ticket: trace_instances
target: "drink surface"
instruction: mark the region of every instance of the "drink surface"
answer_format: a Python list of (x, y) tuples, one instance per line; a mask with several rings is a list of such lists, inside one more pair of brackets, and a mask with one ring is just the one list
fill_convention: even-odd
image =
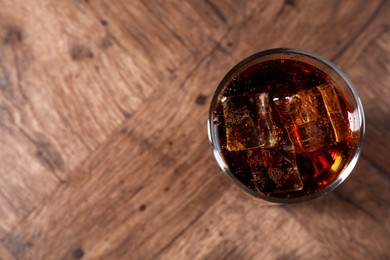
[(306, 63), (285, 59), (279, 59), (258, 63), (234, 74), (220, 94), (213, 112), (212, 124), (217, 126), (220, 147), (226, 166), (236, 179), (253, 191), (268, 196), (283, 198), (293, 198), (302, 197), (319, 192), (327, 187), (337, 178), (351, 155), (351, 132), (348, 117), (348, 105), (340, 92), (338, 87), (334, 81), (322, 71)]

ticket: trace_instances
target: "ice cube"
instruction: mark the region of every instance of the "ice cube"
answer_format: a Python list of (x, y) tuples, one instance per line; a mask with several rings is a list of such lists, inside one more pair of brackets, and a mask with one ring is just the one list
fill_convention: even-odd
[(297, 148), (309, 152), (316, 150), (324, 146), (331, 141), (328, 131), (328, 121), (327, 114), (323, 106), (319, 92), (315, 88), (309, 90), (301, 91), (289, 98), (287, 102), (284, 103), (286, 107), (281, 108), (288, 111), (287, 114), (292, 118), (288, 120), (292, 123), (286, 127), (290, 139)]
[(343, 140), (350, 136), (349, 128), (344, 119), (337, 94), (335, 88), (330, 84), (324, 84), (308, 90), (301, 91), (296, 94), (281, 101), (275, 103), (278, 112), (280, 116), (286, 123), (285, 128), (286, 128), (290, 139), (298, 149), (307, 152), (313, 152), (329, 144), (338, 142)]
[(263, 148), (269, 148), (275, 146), (277, 143), (277, 138), (276, 127), (274, 124), (272, 116), (272, 110), (269, 103), (269, 93), (261, 93), (256, 95), (256, 103), (258, 115), (258, 123), (260, 131), (260, 137)]
[(311, 152), (319, 149), (329, 144), (341, 141), (350, 136), (349, 128), (342, 113), (338, 97), (335, 88), (330, 84), (324, 84), (308, 90), (301, 91), (287, 99), (283, 102), (275, 103), (279, 114), (284, 117), (288, 118), (284, 120), (287, 122), (286, 127), (290, 139), (298, 149), (304, 150), (306, 152)]
[(303, 125), (310, 122), (315, 121), (318, 117), (318, 110), (317, 112), (318, 103), (314, 92), (310, 90), (302, 91), (292, 96), (290, 100), (290, 113), (293, 118), (293, 122), (297, 125)]
[(254, 120), (254, 114), (256, 110), (256, 106), (253, 97), (241, 95), (239, 96), (224, 97), (222, 100), (223, 110), (226, 126), (226, 131), (227, 149), (231, 151), (238, 151), (261, 146), (262, 144), (260, 137), (260, 133), (259, 128), (255, 125)]
[(297, 191), (303, 189), (303, 184), (296, 162), (294, 147), (291, 145), (284, 145), (270, 149), (252, 149), (247, 151), (248, 161), (250, 165), (253, 179), (256, 189), (260, 192), (274, 192)]
[(262, 155), (261, 151), (263, 150), (253, 149), (255, 150), (247, 150), (247, 160), (250, 167), (250, 171), (252, 175), (252, 182), (255, 189), (260, 193), (266, 193), (275, 191), (276, 185), (267, 173), (267, 169), (262, 163)]
[(350, 136), (350, 131), (348, 126), (344, 119), (337, 94), (335, 88), (330, 84), (325, 84), (317, 87), (320, 93), (330, 121), (333, 129), (334, 135), (334, 141), (337, 142), (344, 140)]

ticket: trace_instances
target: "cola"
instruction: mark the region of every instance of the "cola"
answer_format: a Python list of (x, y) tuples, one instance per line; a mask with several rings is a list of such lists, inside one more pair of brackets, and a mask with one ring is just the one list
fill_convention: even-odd
[(217, 95), (216, 100), (211, 109), (211, 127), (215, 133), (213, 137), (225, 167), (235, 180), (251, 192), (265, 197), (282, 198), (299, 198), (316, 194), (327, 189), (338, 177), (356, 153), (356, 136), (351, 126), (351, 104), (347, 102), (339, 82), (319, 68), (303, 61), (286, 58), (277, 58), (258, 62), (239, 68), (225, 78), (224, 86)]

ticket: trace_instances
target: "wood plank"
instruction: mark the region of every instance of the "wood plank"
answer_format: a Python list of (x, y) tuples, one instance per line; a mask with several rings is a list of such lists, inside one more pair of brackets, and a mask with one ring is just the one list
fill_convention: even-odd
[[(307, 3), (304, 1), (275, 1), (275, 3), (266, 5), (258, 11), (249, 16), (242, 25), (238, 26), (227, 35), (225, 39), (221, 44), (228, 53), (234, 57), (238, 61), (248, 56), (260, 51), (273, 48), (286, 47), (297, 48), (315, 52), (329, 59), (335, 57), (347, 47), (356, 36), (360, 34), (361, 28), (375, 18), (379, 9), (383, 7), (383, 2), (377, 0), (368, 2), (362, 0), (355, 3), (344, 1), (318, 1), (315, 5)], [(359, 14), (359, 19), (356, 19), (356, 14)]]
[(230, 189), (204, 215), (181, 236), (177, 238), (159, 255), (160, 259), (261, 259), (329, 259), (331, 255), (330, 249), (311, 236), (311, 231), (307, 230), (298, 222), (288, 214), (282, 206), (262, 204), (259, 200), (252, 198), (236, 189)]
[(59, 151), (53, 146), (51, 136), (39, 135), (39, 139), (31, 135), (26, 129), (25, 123), (28, 119), (34, 126), (37, 122), (34, 117), (30, 118), (32, 111), (27, 109), (27, 113), (22, 113), (22, 108), (28, 106), (28, 99), (23, 88), (21, 72), (27, 66), (20, 60), (27, 55), (26, 47), (21, 44), (21, 35), (13, 26), (6, 30), (2, 30), (0, 50), (0, 156), (1, 160), (0, 175), (0, 202), (2, 206), (0, 210), (0, 227), (6, 231), (10, 231), (17, 222), (25, 217), (35, 208), (55, 189), (59, 182), (56, 173), (65, 166)]
[[(12, 232), (12, 236), (5, 236), (2, 241), (6, 246), (15, 243), (13, 236), (20, 237), (23, 244), (33, 244), (33, 247), (11, 253), (21, 258), (46, 258), (55, 252), (57, 256), (67, 257), (81, 248), (85, 255), (93, 258), (97, 257), (118, 258), (136, 252), (137, 258), (150, 257), (163, 247), (196, 219), (217, 199), (222, 195), (225, 189), (217, 175), (210, 174), (218, 171), (217, 165), (210, 159), (211, 153), (206, 134), (206, 121), (208, 110), (204, 102), (197, 102), (199, 95), (210, 96), (214, 90), (211, 86), (215, 86), (225, 72), (233, 63), (220, 63), (221, 52), (214, 50), (213, 54), (201, 63), (197, 64), (189, 63), (182, 71), (179, 77), (168, 83), (171, 88), (162, 88), (154, 93), (146, 103), (101, 147), (85, 162), (81, 168), (73, 173), (65, 184), (60, 187), (51, 201), (40, 210), (33, 213)], [(172, 110), (172, 96), (179, 101)], [(54, 239), (61, 233), (61, 240)], [(187, 79), (188, 75), (197, 75)], [(95, 238), (89, 243), (89, 237)], [(71, 241), (65, 245), (64, 240)], [(162, 221), (167, 223), (162, 226)]]
[[(105, 140), (114, 129), (133, 114), (142, 102), (147, 97), (165, 80), (169, 79), (182, 62), (194, 59), (195, 55), (182, 45), (180, 40), (153, 15), (140, 19), (147, 11), (140, 2), (133, 2), (129, 6), (118, 2), (108, 5), (104, 2), (67, 2), (52, 4), (48, 2), (37, 3), (32, 11), (22, 2), (1, 2), (0, 15), (0, 38), (2, 42), (0, 49), (0, 137), (1, 145), (0, 154), (2, 161), (0, 172), (2, 179), (0, 201), (4, 209), (0, 213), (3, 220), (0, 226), (8, 231), (20, 220), (26, 216), (52, 193), (60, 182), (66, 179), (68, 174)], [(205, 48), (199, 48), (199, 54), (211, 48), (204, 39)], [(176, 16), (177, 23), (188, 16)], [(143, 33), (146, 27), (149, 31), (148, 35)], [(193, 34), (193, 38), (204, 36)]]

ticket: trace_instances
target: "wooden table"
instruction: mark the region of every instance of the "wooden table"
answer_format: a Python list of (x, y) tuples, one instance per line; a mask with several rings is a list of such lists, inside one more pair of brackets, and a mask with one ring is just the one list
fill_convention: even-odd
[[(305, 259), (390, 259), (390, 251), (390, 4), (387, 0), (357, 1), (213, 1), (99, 1), (95, 0), (53, 1), (0, 0), (0, 254), (2, 259)], [(256, 52), (274, 47), (294, 47), (315, 52), (333, 61), (350, 77), (359, 92), (365, 109), (367, 128), (363, 153), (352, 175), (337, 190), (322, 198), (306, 203), (282, 206), (266, 205), (244, 194), (226, 181), (213, 157), (208, 141), (206, 127), (210, 99), (217, 85), (228, 70), (240, 60)]]

